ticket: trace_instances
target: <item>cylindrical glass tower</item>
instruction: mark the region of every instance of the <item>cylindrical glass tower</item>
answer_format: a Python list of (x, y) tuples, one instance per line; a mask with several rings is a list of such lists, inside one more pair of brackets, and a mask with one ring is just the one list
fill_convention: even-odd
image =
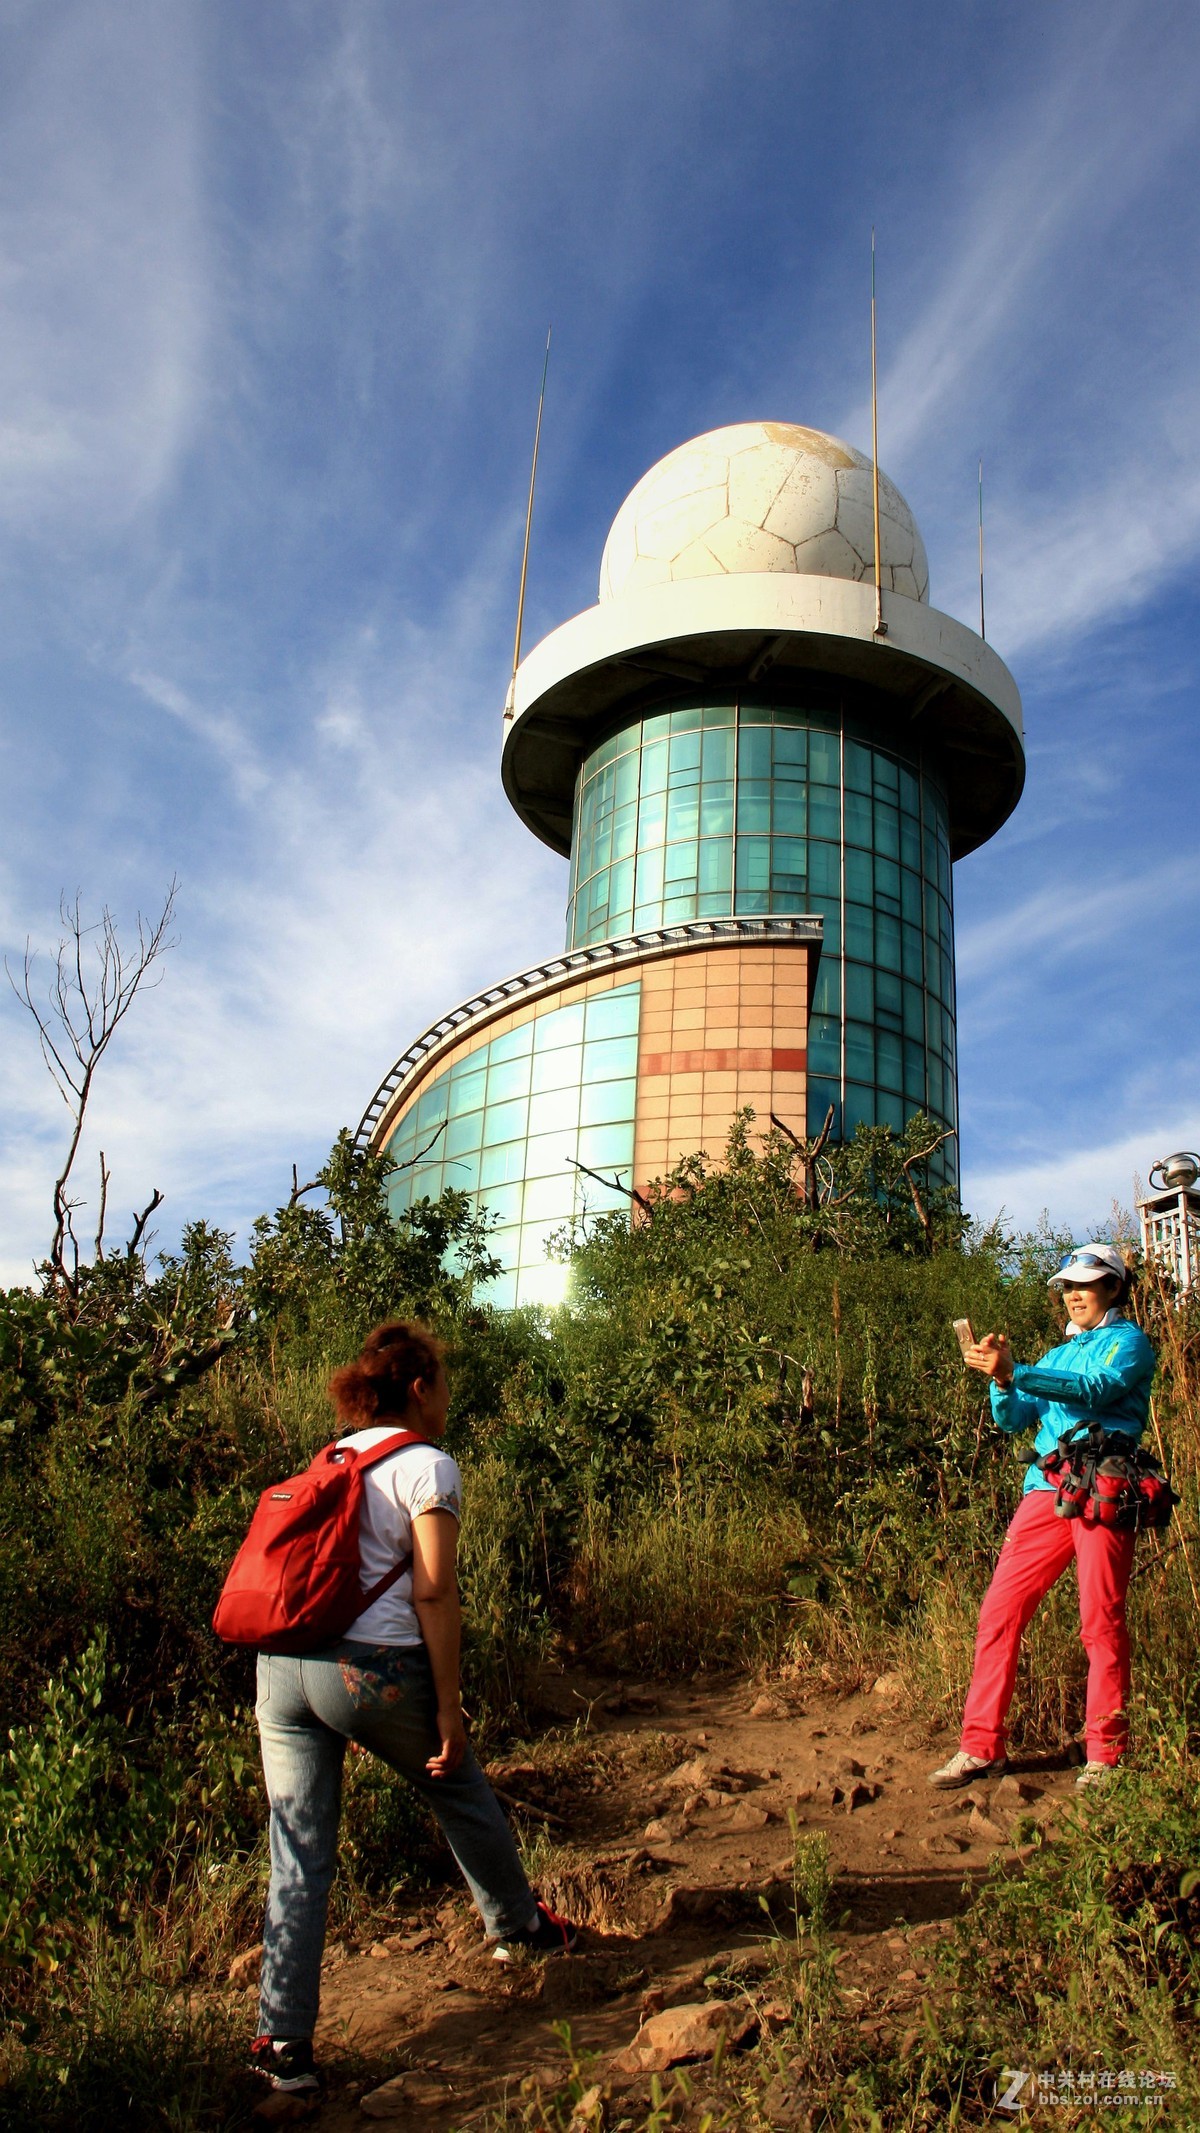
[(570, 861), (566, 951), (465, 1001), (409, 1046), (378, 1090), (359, 1129), (362, 1140), (392, 1155), (396, 1206), (456, 1184), (496, 1215), (502, 1301), (552, 1301), (562, 1274), (545, 1247), (582, 1208), (625, 1206), (693, 1152), (719, 1157), (735, 1114), (817, 1132), (832, 1105), (836, 1138), (926, 1113), (949, 1134), (928, 1164), (932, 1183), (958, 1181), (952, 865), (994, 833), (1016, 804), (1025, 775), (1019, 693), (1001, 660), (971, 629), (930, 607), (924, 548), (904, 498), (879, 474), (881, 591), (875, 591), (874, 468), (842, 440), (791, 424), (741, 423), (680, 445), (641, 478), (617, 513), (602, 555), (599, 603), (556, 629), (523, 659), (504, 711), (502, 777), (512, 805), (531, 830)]
[[(811, 913), (824, 919), (823, 950), (808, 1030), (809, 1126), (818, 1130), (832, 1101), (839, 1134), (843, 1117), (902, 1130), (906, 1117), (921, 1109), (946, 1127), (957, 1127), (952, 894), (948, 798), (936, 751), (900, 743), (852, 701), (801, 707), (751, 692), (678, 702), (619, 728), (583, 759), (575, 789), (567, 947), (694, 920), (741, 915)], [(952, 1141), (938, 1166), (946, 1183), (958, 1176)]]

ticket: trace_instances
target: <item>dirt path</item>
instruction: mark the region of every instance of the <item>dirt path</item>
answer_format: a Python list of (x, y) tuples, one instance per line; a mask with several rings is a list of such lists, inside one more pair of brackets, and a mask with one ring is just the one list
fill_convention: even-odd
[[(561, 2082), (568, 2066), (554, 2023), (569, 2022), (575, 2049), (608, 2059), (630, 2043), (645, 2013), (722, 1994), (757, 1998), (764, 2031), (787, 2012), (770, 2004), (770, 1906), (777, 1931), (792, 1934), (792, 1812), (800, 1834), (825, 1833), (835, 1880), (830, 1910), (844, 2001), (867, 2033), (902, 2035), (912, 2024), (932, 1943), (965, 1904), (988, 1863), (1071, 1797), (1073, 1774), (1065, 1757), (1027, 1761), (1000, 1783), (948, 1795), (929, 1791), (924, 1774), (957, 1744), (915, 1725), (887, 1681), (846, 1697), (759, 1693), (743, 1681), (674, 1691), (623, 1688), (564, 1674), (549, 1685), (558, 1713), (586, 1714), (586, 1727), (550, 1736), (524, 1758), (492, 1764), (493, 1780), (510, 1800), (545, 1812), (537, 1875), (542, 1894), (586, 1927), (576, 1958), (507, 1971), (491, 1962), (465, 1895), (413, 1913), (403, 1931), (370, 1948), (330, 1948), (317, 2046), (334, 2082), (320, 2125), (339, 2133), (372, 2119), (428, 2133), (476, 2127), (530, 2075)], [(536, 1814), (519, 1812), (527, 1837), (540, 1827)]]

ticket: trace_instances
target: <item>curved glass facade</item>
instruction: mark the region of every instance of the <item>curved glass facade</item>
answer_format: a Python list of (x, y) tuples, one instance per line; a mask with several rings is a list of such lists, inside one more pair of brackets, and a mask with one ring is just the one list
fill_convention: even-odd
[(556, 1301), (561, 1293), (561, 1268), (546, 1259), (546, 1241), (582, 1207), (625, 1207), (626, 1201), (570, 1167), (574, 1159), (598, 1170), (630, 1174), (633, 1166), (640, 979), (564, 1005), (550, 1007), (472, 1050), (435, 1075), (401, 1117), (383, 1152), (403, 1168), (392, 1180), (388, 1194), (395, 1212), (452, 1187), (469, 1192), (500, 1219), (491, 1245), (506, 1271), (487, 1288), (487, 1301), (503, 1306)]
[[(900, 1128), (918, 1108), (948, 1127), (957, 1125), (952, 889), (946, 790), (936, 764), (850, 709), (801, 708), (748, 697), (678, 703), (619, 729), (583, 761), (576, 787), (567, 939), (570, 947), (687, 919), (763, 913), (814, 913), (824, 918), (824, 945), (808, 1041), (810, 1131), (819, 1127), (832, 1101), (836, 1134), (851, 1133), (858, 1121)], [(935, 1180), (957, 1183), (956, 1143), (948, 1141), (930, 1164)]]

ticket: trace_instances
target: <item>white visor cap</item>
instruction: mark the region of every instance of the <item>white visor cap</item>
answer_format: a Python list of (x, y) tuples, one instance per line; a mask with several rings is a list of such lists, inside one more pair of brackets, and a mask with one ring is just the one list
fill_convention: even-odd
[(1075, 1286), (1116, 1277), (1123, 1285), (1129, 1272), (1121, 1252), (1111, 1244), (1097, 1243), (1074, 1246), (1062, 1261), (1057, 1271), (1049, 1277), (1048, 1286), (1055, 1287)]

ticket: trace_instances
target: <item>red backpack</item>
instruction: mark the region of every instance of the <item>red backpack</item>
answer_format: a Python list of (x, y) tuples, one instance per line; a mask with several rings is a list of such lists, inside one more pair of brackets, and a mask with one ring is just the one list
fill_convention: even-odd
[(224, 1641), (281, 1654), (301, 1654), (334, 1642), (411, 1566), (411, 1555), (401, 1559), (366, 1592), (360, 1581), (359, 1523), (365, 1471), (409, 1444), (428, 1441), (415, 1431), (400, 1430), (362, 1452), (334, 1442), (323, 1449), (303, 1473), (264, 1490), (245, 1539), (227, 1575), (213, 1618), (213, 1628)]

